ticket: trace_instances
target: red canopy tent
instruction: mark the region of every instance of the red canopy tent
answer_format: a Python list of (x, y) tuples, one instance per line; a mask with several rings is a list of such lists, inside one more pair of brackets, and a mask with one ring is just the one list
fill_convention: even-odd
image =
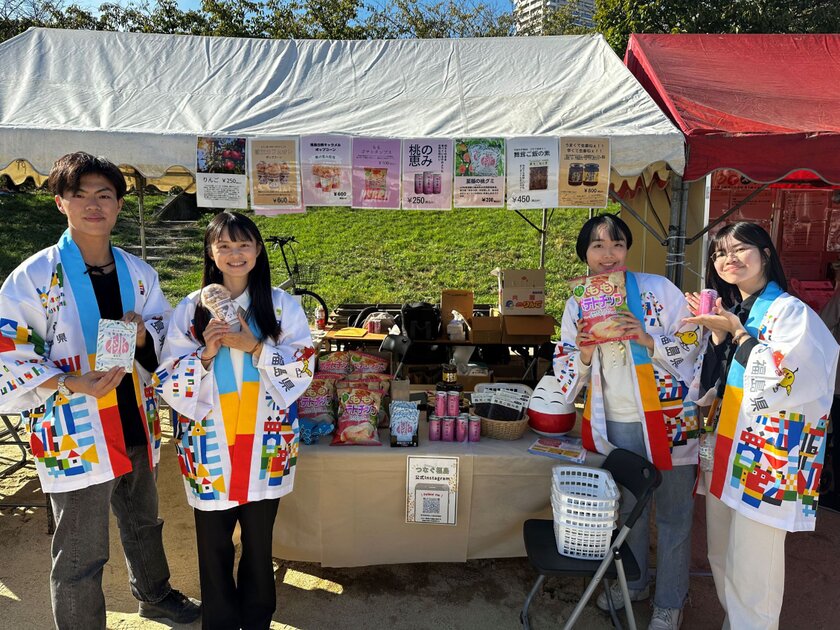
[(807, 169), (827, 182), (840, 185), (840, 34), (796, 35), (675, 35), (635, 34), (630, 37), (624, 63), (686, 136), (688, 157), (684, 180), (698, 180), (717, 168), (735, 169), (755, 182), (775, 182), (798, 170)]
[[(677, 235), (669, 256), (702, 272), (704, 256), (696, 244), (687, 254), (685, 248), (724, 221), (744, 219), (757, 221), (772, 232), (790, 278), (803, 285), (820, 281), (823, 287), (831, 266), (840, 256), (840, 190), (840, 162), (840, 34), (729, 34), (633, 34), (630, 39), (624, 62), (661, 108), (685, 134), (687, 157), (683, 183), (676, 193), (681, 196)], [(705, 176), (714, 173), (705, 194), (695, 188), (706, 186)], [(677, 268), (672, 279), (681, 285), (683, 271)], [(698, 233), (685, 237), (688, 226)], [(689, 195), (695, 207), (687, 209)]]

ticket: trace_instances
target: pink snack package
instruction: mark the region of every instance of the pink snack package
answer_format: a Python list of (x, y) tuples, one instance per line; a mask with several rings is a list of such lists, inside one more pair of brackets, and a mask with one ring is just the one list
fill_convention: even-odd
[(315, 418), (333, 421), (335, 417), (336, 380), (320, 378), (316, 376), (302, 396), (298, 400), (298, 412), (301, 417)]
[(583, 330), (594, 338), (587, 342), (582, 342), (581, 345), (592, 345), (608, 342), (635, 339), (637, 335), (625, 335), (613, 316), (619, 313), (630, 312), (627, 302), (625, 268), (606, 273), (578, 277), (567, 281), (572, 290), (572, 294), (579, 307), (584, 324)]
[(345, 351), (337, 351), (332, 353), (323, 355), (318, 358), (318, 371), (340, 374), (345, 374), (349, 373), (353, 370), (350, 363), (350, 353)]
[(377, 430), (377, 420), (381, 403), (381, 397), (379, 393), (358, 387), (338, 388), (338, 399), (339, 409), (337, 427), (331, 445), (335, 446), (346, 445), (381, 445)]
[(380, 356), (354, 351), (349, 351), (351, 372), (376, 373), (385, 373), (389, 367), (389, 360)]

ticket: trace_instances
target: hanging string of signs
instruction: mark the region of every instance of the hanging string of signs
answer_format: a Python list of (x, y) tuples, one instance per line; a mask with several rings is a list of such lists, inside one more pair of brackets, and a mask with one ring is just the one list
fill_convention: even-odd
[(206, 208), (245, 208), (249, 203), (257, 214), (271, 215), (304, 212), (307, 206), (341, 206), (357, 208), (435, 210), (458, 208), (486, 208), (533, 209), (561, 207), (603, 208), (607, 206), (610, 166), (610, 139), (603, 137), (562, 137), (413, 138), (407, 139), (356, 137), (334, 134), (250, 138), (223, 136), (197, 137), (196, 166), (197, 204)]

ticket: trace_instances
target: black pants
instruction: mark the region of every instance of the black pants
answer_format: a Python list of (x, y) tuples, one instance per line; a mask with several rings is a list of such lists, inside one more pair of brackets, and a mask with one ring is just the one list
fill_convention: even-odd
[[(222, 511), (208, 511), (194, 510), (197, 538), (202, 606), (202, 629), (207, 630), (261, 630), (268, 629), (276, 606), (276, 595), (272, 559), (272, 535), (279, 499), (257, 501)], [(232, 538), (237, 520), (240, 524), (242, 552), (235, 582), (233, 572), (235, 551)]]

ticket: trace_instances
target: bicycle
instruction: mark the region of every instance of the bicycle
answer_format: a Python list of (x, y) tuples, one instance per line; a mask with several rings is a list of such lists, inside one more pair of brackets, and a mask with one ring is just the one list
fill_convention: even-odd
[[(280, 249), (281, 254), (288, 276), (289, 277), (278, 286), (298, 299), (312, 328), (324, 329), (329, 313), (326, 302), (322, 297), (313, 291), (297, 285), (311, 285), (316, 283), (318, 279), (318, 267), (315, 263), (307, 265), (299, 263), (293, 245), (299, 243), (294, 236), (269, 236), (264, 240), (272, 245), (272, 250)], [(318, 308), (323, 309), (323, 318), (319, 317)]]

